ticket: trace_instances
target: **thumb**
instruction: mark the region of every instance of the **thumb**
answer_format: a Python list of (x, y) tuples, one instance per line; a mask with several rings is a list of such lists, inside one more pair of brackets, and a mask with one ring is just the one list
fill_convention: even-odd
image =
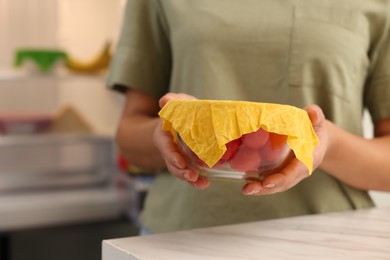
[(322, 110), (318, 105), (313, 104), (308, 106), (307, 106), (304, 108), (308, 114), (309, 117), (311, 121), (314, 126), (321, 124), (324, 122), (325, 118), (324, 114)]
[(159, 103), (160, 108), (162, 108), (166, 103), (172, 99), (188, 100), (192, 100), (196, 99), (195, 97), (184, 93), (168, 93), (164, 95), (164, 96), (160, 98)]

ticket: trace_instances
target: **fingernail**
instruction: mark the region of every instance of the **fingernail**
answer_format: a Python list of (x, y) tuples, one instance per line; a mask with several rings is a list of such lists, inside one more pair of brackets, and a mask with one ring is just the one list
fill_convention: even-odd
[(193, 180), (188, 172), (186, 172), (184, 173), (184, 177), (187, 181), (191, 181), (192, 183)]
[(268, 188), (272, 188), (276, 186), (275, 184), (271, 183), (268, 184), (263, 187)]
[(315, 115), (313, 116), (315, 116), (314, 120), (313, 125), (317, 125), (319, 122), (319, 120), (320, 116), (318, 111), (315, 111)]
[(200, 189), (199, 188), (197, 183), (192, 183), (192, 184), (196, 189)]
[(184, 165), (180, 164), (179, 163), (177, 160), (174, 160), (173, 162), (176, 168), (180, 169), (184, 169), (186, 167)]
[(248, 195), (253, 195), (258, 193), (259, 191), (260, 193), (260, 189), (249, 189), (243, 194)]

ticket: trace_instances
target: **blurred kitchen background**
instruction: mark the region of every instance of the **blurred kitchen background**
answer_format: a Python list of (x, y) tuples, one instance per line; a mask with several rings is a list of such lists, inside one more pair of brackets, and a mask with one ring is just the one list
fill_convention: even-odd
[[(105, 89), (106, 70), (96, 65), (103, 60), (107, 43), (114, 47), (119, 33), (125, 0), (0, 0), (0, 260), (40, 259), (66, 259), (79, 260), (100, 259), (101, 243), (103, 239), (136, 235), (138, 231), (138, 213), (142, 205), (142, 201), (151, 179), (147, 177), (143, 179), (130, 177), (124, 173), (127, 166), (119, 158), (113, 139), (123, 102), (123, 96)], [(373, 192), (373, 196), (378, 206), (390, 205), (389, 193)], [(368, 114), (364, 121), (366, 137), (372, 137), (372, 128)], [(34, 50), (50, 50), (49, 56), (39, 56)], [(73, 67), (67, 67), (65, 63), (70, 57), (74, 62)]]
[[(108, 58), (107, 43), (113, 50), (119, 33), (125, 0), (0, 0), (0, 260), (45, 259), (100, 260), (102, 239), (138, 235), (138, 215), (149, 180), (135, 179), (124, 174), (126, 167), (117, 152), (113, 138), (123, 102), (123, 97), (105, 88), (106, 67)], [(66, 66), (68, 59), (74, 63), (71, 67)]]

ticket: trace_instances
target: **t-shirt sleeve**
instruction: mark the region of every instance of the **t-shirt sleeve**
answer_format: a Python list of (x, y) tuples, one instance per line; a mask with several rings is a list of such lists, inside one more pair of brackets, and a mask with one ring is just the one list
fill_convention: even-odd
[(369, 111), (374, 122), (378, 121), (378, 120), (390, 117), (390, 13), (388, 10), (386, 17), (383, 21), (381, 28), (380, 26), (378, 41), (374, 46), (370, 56), (371, 64), (371, 69), (366, 86), (365, 93), (365, 104)]
[(139, 90), (158, 98), (168, 91), (171, 67), (171, 55), (167, 24), (159, 4), (156, 0), (128, 0), (127, 3), (121, 32), (114, 56), (111, 62), (107, 79), (107, 83), (108, 87), (113, 89), (120, 85), (121, 91), (131, 88)]

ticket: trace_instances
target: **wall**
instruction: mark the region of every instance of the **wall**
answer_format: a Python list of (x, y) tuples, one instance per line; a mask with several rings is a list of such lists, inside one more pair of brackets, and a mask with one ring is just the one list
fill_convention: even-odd
[(124, 0), (84, 0), (82, 1), (74, 0), (0, 0), (0, 70), (11, 69), (13, 61), (13, 56), (15, 49), (25, 47), (48, 48), (62, 48), (68, 51), (75, 56), (81, 59), (88, 59), (98, 52), (104, 43), (108, 40), (115, 42), (119, 32), (124, 3)]
[(58, 23), (57, 19), (58, 13), (58, 2), (51, 0), (0, 0), (0, 69), (7, 69), (11, 67), (13, 62), (13, 55), (16, 48), (21, 48), (28, 46), (51, 48), (55, 48), (58, 43), (58, 38), (57, 33)]
[[(124, 0), (18, 0), (0, 0), (0, 111), (26, 110), (38, 112), (53, 112), (62, 106), (70, 104), (78, 109), (94, 127), (98, 133), (113, 135), (121, 112), (123, 97), (106, 89), (105, 84), (105, 75), (94, 76), (72, 75), (63, 74), (60, 63), (52, 74), (44, 75), (38, 74), (36, 67), (31, 63), (25, 63), (22, 69), (14, 70), (13, 65), (14, 53), (17, 48), (47, 48), (64, 50), (75, 58), (81, 61), (88, 61), (96, 56), (106, 42), (111, 41), (114, 46), (119, 33), (124, 4)], [(20, 76), (14, 72), (28, 72)]]
[[(94, 58), (108, 41), (115, 45), (119, 33), (125, 1), (121, 0), (62, 0), (58, 2), (59, 11), (58, 42), (60, 47), (66, 50), (71, 55), (81, 61), (87, 61)], [(68, 103), (72, 104), (85, 115), (98, 132), (113, 135), (121, 112), (123, 101), (123, 97), (114, 92), (108, 91), (105, 87), (105, 80), (104, 75), (97, 77), (69, 77), (59, 82), (59, 88), (61, 92), (59, 96), (61, 105)]]
[(58, 29), (59, 39), (59, 45), (70, 52), (70, 54), (83, 60), (88, 60), (98, 53), (106, 41), (115, 42), (119, 33), (124, 3), (123, 0), (62, 0), (58, 2), (59, 6), (59, 25)]

